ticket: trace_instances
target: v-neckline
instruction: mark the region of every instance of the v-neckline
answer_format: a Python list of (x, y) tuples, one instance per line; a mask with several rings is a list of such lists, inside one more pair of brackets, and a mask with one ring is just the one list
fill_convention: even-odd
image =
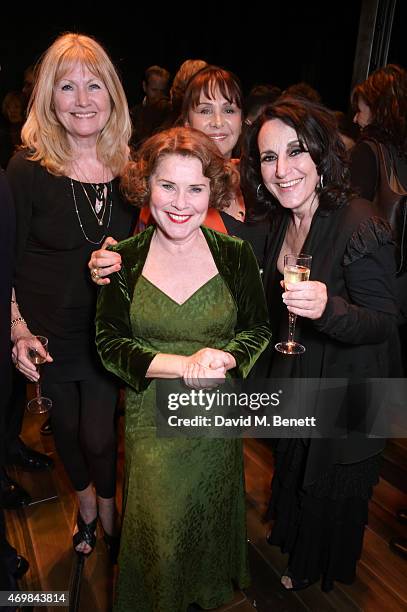
[(187, 297), (184, 301), (180, 303), (178, 302), (159, 287), (142, 274), (141, 273), (141, 278), (145, 280), (146, 282), (157, 290), (168, 299), (172, 302), (179, 307), (181, 307), (187, 303), (190, 299), (206, 286), (214, 279), (221, 275), (217, 272)]

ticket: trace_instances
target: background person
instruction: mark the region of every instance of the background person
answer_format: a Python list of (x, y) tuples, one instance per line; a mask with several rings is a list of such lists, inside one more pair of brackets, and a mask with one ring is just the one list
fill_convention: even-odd
[[(386, 210), (386, 203), (381, 203), (378, 198), (380, 183), (383, 179), (380, 175), (379, 146), (383, 147), (387, 172), (393, 170), (402, 186), (407, 192), (407, 71), (400, 66), (390, 64), (372, 73), (366, 81), (356, 86), (352, 94), (352, 104), (355, 110), (354, 122), (361, 128), (361, 137), (352, 151), (351, 160), (351, 172), (353, 184), (363, 197), (378, 205), (381, 210)], [(403, 271), (397, 278), (397, 289), (400, 306), (399, 329), (402, 351), (404, 376), (407, 372), (407, 272)], [(407, 539), (397, 537), (390, 540), (390, 550), (407, 559)], [(399, 224), (404, 215), (396, 216), (394, 210), (387, 209), (396, 219)], [(400, 241), (398, 245), (401, 253), (406, 251), (405, 242)], [(399, 239), (403, 236), (402, 228), (398, 226), (396, 234)], [(398, 514), (399, 521), (403, 515), (403, 508)], [(407, 207), (406, 198), (402, 206)]]
[[(232, 154), (239, 140), (242, 128), (242, 109), (243, 101), (241, 88), (237, 77), (230, 72), (216, 66), (207, 66), (195, 74), (191, 79), (184, 94), (183, 105), (180, 121), (185, 125), (201, 131), (211, 138), (224, 158), (231, 161), (238, 170), (240, 160), (232, 159)], [(231, 194), (229, 205), (222, 210), (211, 207), (203, 224), (221, 232), (236, 236), (249, 241), (261, 266), (263, 260), (267, 228), (267, 224), (250, 226), (243, 223), (245, 215), (245, 204), (239, 185), (236, 185), (235, 194)], [(95, 280), (99, 285), (108, 284), (110, 274), (120, 269), (121, 262), (120, 253), (107, 251), (105, 247), (116, 243), (110, 236), (101, 248), (93, 252), (89, 265)], [(141, 209), (136, 230), (141, 231), (152, 222), (152, 217), (147, 205)]]
[(0, 405), (0, 537), (0, 589), (6, 591), (17, 590), (16, 581), (24, 575), (29, 567), (27, 560), (23, 558), (7, 540), (3, 508), (9, 504), (10, 487), (2, 486), (9, 480), (5, 470), (5, 415), (4, 408), (7, 404), (11, 393), (11, 372), (9, 318), (14, 257), (15, 213), (11, 195), (4, 171), (0, 169), (0, 253), (2, 264), (0, 275), (0, 372), (2, 401)]
[(133, 147), (136, 148), (147, 138), (153, 134), (161, 125), (165, 120), (170, 111), (170, 104), (168, 96), (170, 73), (164, 68), (154, 65), (146, 69), (144, 78), (142, 85), (145, 96), (142, 102), (134, 106), (130, 112), (133, 125), (133, 130), (131, 142)]

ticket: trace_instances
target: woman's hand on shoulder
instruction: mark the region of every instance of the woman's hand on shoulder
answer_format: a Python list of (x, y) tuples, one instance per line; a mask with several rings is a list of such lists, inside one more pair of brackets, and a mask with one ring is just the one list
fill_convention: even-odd
[(35, 348), (41, 356), (45, 357), (45, 362), (52, 362), (53, 360), (36, 337), (29, 330), (26, 326), (21, 326), (20, 330), (15, 329), (13, 336), (12, 360), (15, 366), (26, 378), (32, 382), (38, 381), (39, 375), (35, 365), (31, 361), (28, 356), (28, 352), (30, 348)]
[(92, 280), (96, 285), (105, 285), (110, 283), (109, 275), (120, 270), (121, 268), (121, 258), (120, 254), (106, 249), (109, 246), (113, 246), (117, 244), (117, 242), (114, 238), (109, 236), (105, 240), (100, 249), (93, 252), (88, 263)]
[(328, 298), (326, 285), (318, 281), (304, 281), (297, 283), (287, 283), (285, 286), (285, 291), (282, 295), (283, 301), (286, 305), (289, 312), (307, 318), (314, 320), (321, 317), (325, 310)]

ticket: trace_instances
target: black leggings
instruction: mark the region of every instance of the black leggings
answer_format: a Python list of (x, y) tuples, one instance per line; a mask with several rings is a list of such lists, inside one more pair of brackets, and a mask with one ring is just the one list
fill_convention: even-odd
[(115, 496), (116, 464), (116, 437), (114, 419), (115, 409), (119, 390), (112, 380), (96, 374), (84, 381), (61, 383), (48, 383), (43, 385), (43, 392), (51, 398), (53, 403), (51, 415), (52, 426), (56, 447), (74, 487), (78, 491), (82, 491), (93, 481), (98, 495), (105, 498), (109, 498)]

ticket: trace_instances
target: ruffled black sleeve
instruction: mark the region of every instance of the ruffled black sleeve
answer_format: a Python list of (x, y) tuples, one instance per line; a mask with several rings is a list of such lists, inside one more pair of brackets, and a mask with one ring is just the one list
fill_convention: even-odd
[(329, 295), (326, 308), (321, 318), (315, 321), (316, 328), (339, 341), (351, 344), (374, 344), (383, 342), (391, 336), (395, 326), (398, 311), (395, 288), (395, 276), (396, 270), (394, 245), (390, 226), (380, 218), (372, 217), (363, 221), (349, 239), (343, 258), (343, 270), (346, 289), (348, 297)]

